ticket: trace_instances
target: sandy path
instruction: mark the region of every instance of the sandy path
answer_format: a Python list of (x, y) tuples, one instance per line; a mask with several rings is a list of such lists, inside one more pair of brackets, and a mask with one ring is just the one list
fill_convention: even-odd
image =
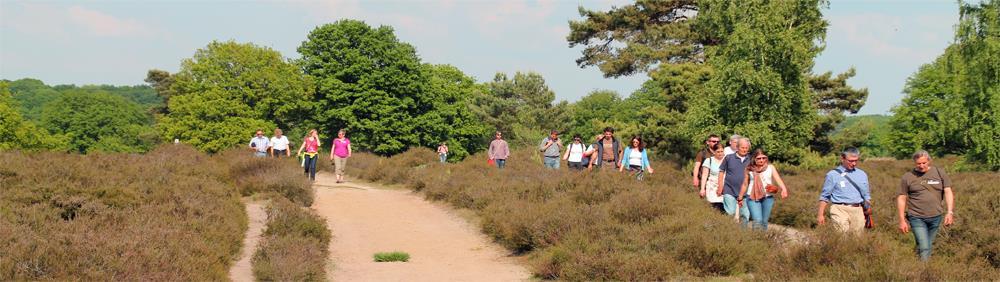
[(262, 202), (246, 202), (245, 205), (249, 220), (248, 229), (244, 237), (239, 259), (230, 270), (229, 275), (230, 280), (235, 281), (255, 281), (252, 269), (251, 259), (256, 249), (267, 220), (267, 216)]
[[(506, 251), (493, 243), (476, 228), (443, 206), (426, 201), (418, 195), (406, 190), (374, 189), (375, 184), (355, 183), (335, 184), (333, 175), (322, 173), (317, 176), (315, 210), (328, 221), (333, 237), (330, 247), (333, 266), (328, 272), (330, 279), (336, 281), (518, 281), (531, 279), (530, 273), (508, 256)], [(401, 251), (409, 253), (411, 257), (410, 262), (378, 263), (373, 261), (373, 253), (386, 251)]]

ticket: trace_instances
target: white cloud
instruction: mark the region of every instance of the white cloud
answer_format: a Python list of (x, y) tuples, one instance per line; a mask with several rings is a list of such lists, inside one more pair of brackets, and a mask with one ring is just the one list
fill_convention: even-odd
[(98, 11), (78, 6), (73, 6), (68, 9), (68, 14), (71, 21), (83, 27), (92, 34), (99, 36), (115, 37), (124, 36), (141, 36), (143, 37), (150, 36), (152, 32), (150, 28), (134, 19), (123, 19)]

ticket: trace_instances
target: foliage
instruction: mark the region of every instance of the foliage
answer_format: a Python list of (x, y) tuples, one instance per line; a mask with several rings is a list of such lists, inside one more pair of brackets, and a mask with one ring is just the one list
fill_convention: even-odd
[(813, 138), (810, 144), (812, 150), (825, 154), (842, 148), (842, 144), (837, 144), (836, 140), (831, 140), (830, 134), (845, 120), (844, 113), (856, 114), (864, 105), (868, 95), (867, 88), (855, 89), (847, 85), (847, 80), (856, 74), (855, 69), (851, 69), (834, 77), (830, 71), (820, 75), (808, 74), (809, 87), (816, 106), (820, 113), (813, 130)]
[(540, 74), (532, 72), (524, 73), (518, 72), (511, 78), (502, 73), (497, 73), (493, 80), (485, 84), (486, 91), (476, 96), (473, 109), (479, 117), (485, 121), (487, 125), (496, 130), (503, 132), (504, 136), (512, 145), (523, 146), (532, 146), (536, 144), (551, 130), (566, 131), (568, 103), (553, 104), (556, 95), (547, 86), (544, 79)]
[(905, 96), (901, 104), (893, 109), (894, 114), (891, 122), (891, 140), (897, 141), (889, 144), (889, 150), (898, 157), (904, 157), (917, 149), (926, 149), (939, 155), (952, 153), (965, 154), (968, 159), (985, 165), (987, 169), (1000, 170), (1000, 142), (996, 141), (1000, 132), (1000, 69), (1000, 15), (1000, 1), (990, 0), (976, 5), (961, 3), (959, 22), (954, 43), (932, 63), (922, 66), (919, 71), (909, 78), (904, 89)]
[(244, 150), (238, 149), (232, 149), (218, 154), (219, 158), (226, 160), (224, 164), (230, 176), (234, 181), (241, 195), (246, 196), (257, 194), (276, 194), (302, 206), (311, 206), (314, 200), (314, 190), (308, 178), (300, 177), (302, 170), (295, 158), (262, 158), (256, 157)]
[(43, 107), (41, 125), (53, 133), (66, 136), (71, 150), (81, 153), (98, 151), (109, 152), (143, 152), (149, 150), (155, 143), (157, 138), (149, 124), (150, 118), (139, 105), (124, 98), (104, 92), (66, 91)]
[(143, 85), (129, 86), (95, 85), (85, 85), (81, 86), (71, 85), (60, 85), (50, 86), (39, 80), (30, 78), (25, 78), (9, 82), (11, 92), (15, 100), (19, 102), (23, 115), (28, 119), (36, 122), (42, 120), (42, 108), (48, 103), (56, 100), (65, 93), (96, 93), (100, 92), (122, 97), (140, 105), (144, 110), (163, 106), (163, 101), (156, 95), (151, 87)]
[(848, 147), (855, 147), (860, 149), (863, 155), (868, 156), (885, 157), (890, 155), (884, 144), (891, 142), (888, 138), (888, 121), (890, 117), (879, 115), (867, 115), (859, 116), (847, 117), (837, 130), (830, 134), (829, 138), (832, 145), (833, 153)]
[(8, 90), (8, 82), (4, 81), (0, 81), (0, 131), (5, 132), (0, 138), (0, 151), (17, 149), (24, 150), (66, 150), (68, 143), (64, 136), (51, 134), (44, 129), (37, 126), (32, 122), (24, 118), (19, 110), (19, 106), (13, 98)]
[(571, 48), (580, 45), (585, 46), (582, 57), (576, 60), (579, 67), (598, 66), (606, 77), (620, 77), (650, 70), (650, 66), (703, 61), (703, 47), (711, 43), (700, 40), (691, 26), (691, 18), (699, 11), (697, 0), (671, 0), (665, 1), (641, 0), (633, 4), (613, 9), (607, 12), (587, 10), (580, 6), (579, 12), (586, 20), (569, 22), (571, 32), (567, 37)]
[(0, 152), (0, 232), (0, 281), (37, 280), (189, 280), (198, 281), (227, 279), (228, 269), (238, 252), (247, 223), (239, 195), (213, 160), (187, 146), (164, 145), (143, 155), (129, 154), (96, 154), (84, 155), (46, 152), (38, 153)]
[(396, 252), (381, 252), (373, 254), (373, 258), (375, 262), (406, 262), (410, 259), (410, 255), (408, 253), (395, 251)]
[(316, 79), (315, 115), (309, 117), (310, 123), (321, 128), (328, 136), (335, 136), (339, 129), (348, 129), (355, 149), (369, 151), (384, 155), (400, 153), (411, 147), (421, 146), (434, 147), (441, 142), (448, 141), (454, 147), (455, 157), (462, 158), (470, 151), (482, 150), (484, 145), (475, 144), (487, 131), (468, 110), (467, 105), (477, 88), (469, 78), (452, 66), (422, 65), (414, 47), (397, 39), (391, 27), (385, 26), (374, 28), (355, 20), (341, 20), (315, 28), (298, 49), (302, 57), (302, 65), (305, 73)]
[[(677, 181), (690, 173), (675, 164), (653, 161), (657, 171), (640, 182), (621, 174), (604, 171), (581, 172), (545, 170), (540, 162), (528, 161), (534, 150), (515, 150), (505, 170), (486, 165), (481, 154), (458, 164), (438, 164), (429, 150), (421, 149), (386, 158), (360, 153), (353, 157), (347, 173), (364, 179), (403, 184), (424, 194), (428, 199), (443, 201), (457, 208), (470, 209), (479, 215), (482, 230), (513, 252), (524, 254), (535, 275), (547, 279), (570, 280), (651, 280), (731, 278), (753, 280), (834, 280), (847, 278), (854, 280), (987, 280), (1000, 274), (1000, 263), (996, 260), (998, 231), (991, 227), (990, 218), (975, 215), (1000, 213), (993, 203), (998, 200), (988, 183), (995, 183), (1000, 175), (987, 173), (952, 173), (955, 185), (977, 201), (958, 204), (958, 225), (942, 229), (935, 243), (935, 253), (931, 263), (920, 263), (913, 251), (913, 236), (894, 231), (894, 189), (874, 189), (877, 228), (861, 237), (844, 236), (828, 227), (812, 229), (815, 224), (815, 207), (821, 179), (832, 165), (826, 157), (815, 169), (789, 170), (778, 164), (791, 191), (790, 198), (777, 200), (771, 223), (796, 227), (803, 238), (798, 243), (782, 232), (756, 232), (743, 229), (705, 203), (689, 186)], [(897, 187), (900, 175), (912, 167), (909, 161), (866, 161), (859, 165), (868, 172), (873, 187)], [(944, 169), (950, 169), (947, 161), (939, 161)]]
[(719, 45), (707, 47), (708, 63), (714, 71), (708, 85), (708, 92), (696, 101), (688, 113), (687, 126), (695, 136), (704, 136), (711, 132), (734, 132), (751, 138), (754, 146), (766, 148), (770, 155), (776, 158), (796, 162), (803, 152), (800, 148), (812, 138), (816, 114), (805, 73), (812, 67), (813, 59), (822, 48), (816, 44), (824, 38), (827, 24), (820, 12), (822, 1), (789, 2), (785, 1), (704, 1), (697, 19), (699, 25), (711, 27), (704, 36)]
[(193, 57), (183, 61), (179, 72), (171, 76), (172, 81), (169, 85), (168, 113), (159, 120), (158, 128), (162, 137), (166, 140), (178, 139), (208, 152), (216, 152), (246, 143), (256, 129), (263, 129), (267, 132), (276, 127), (287, 129), (300, 126), (299, 121), (304, 120), (311, 107), (309, 92), (311, 83), (300, 71), (296, 65), (288, 62), (275, 50), (250, 43), (222, 42), (213, 41), (204, 48), (196, 51)]
[(268, 222), (259, 247), (252, 258), (254, 276), (259, 281), (325, 281), (326, 262), (329, 254), (328, 244), (332, 238), (325, 219), (319, 216), (311, 210), (303, 208), (282, 197), (276, 197), (271, 200), (267, 208)]

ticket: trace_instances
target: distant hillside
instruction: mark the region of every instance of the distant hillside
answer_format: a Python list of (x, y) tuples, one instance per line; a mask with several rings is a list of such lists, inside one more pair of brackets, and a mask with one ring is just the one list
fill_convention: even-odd
[(842, 122), (832, 134), (836, 134), (842, 130), (847, 127), (853, 126), (862, 121), (871, 122), (875, 129), (879, 130), (887, 128), (889, 119), (892, 117), (888, 115), (858, 115), (856, 116), (848, 116), (843, 123)]

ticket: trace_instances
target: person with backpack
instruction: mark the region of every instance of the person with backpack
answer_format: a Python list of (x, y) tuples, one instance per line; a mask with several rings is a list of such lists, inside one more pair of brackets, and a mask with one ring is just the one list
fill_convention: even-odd
[[(778, 170), (769, 162), (767, 154), (763, 150), (758, 148), (752, 155), (750, 164), (746, 167), (746, 172), (737, 201), (738, 203), (745, 204), (750, 214), (754, 229), (758, 228), (767, 231), (769, 218), (775, 202), (774, 195), (777, 194), (783, 199), (788, 198), (788, 192)], [(743, 201), (746, 197), (747, 201)]]
[(946, 173), (937, 167), (931, 165), (931, 157), (927, 151), (921, 150), (912, 155), (915, 165), (913, 170), (907, 172), (903, 175), (900, 188), (897, 194), (897, 213), (899, 220), (899, 230), (905, 234), (912, 230), (916, 245), (916, 250), (921, 260), (927, 261), (931, 255), (932, 246), (940, 225), (949, 226), (954, 223), (954, 195), (950, 179)]
[(653, 175), (654, 170), (650, 165), (646, 148), (640, 137), (634, 135), (630, 140), (630, 145), (624, 149), (622, 157), (622, 162), (619, 166), (619, 172), (622, 172), (627, 166), (628, 172), (635, 175), (637, 180), (642, 180), (644, 176), (644, 170)]
[[(296, 155), (302, 156), (304, 157), (303, 164), (304, 170), (310, 180), (315, 181), (315, 177), (318, 157), (318, 150), (321, 146), (317, 129), (311, 129), (305, 137)], [(305, 150), (305, 155), (303, 156), (303, 150)]]
[(573, 136), (572, 143), (568, 147), (562, 158), (563, 160), (567, 161), (568, 167), (573, 170), (583, 170), (586, 166), (583, 162), (584, 156), (586, 152), (586, 148), (582, 142), (581, 138), (578, 134)]
[(819, 198), (817, 220), (819, 225), (826, 225), (825, 209), (830, 205), (830, 218), (838, 229), (845, 232), (860, 234), (868, 222), (865, 215), (866, 207), (870, 209), (871, 199), (868, 175), (857, 166), (860, 156), (859, 149), (850, 146), (841, 152), (841, 165), (827, 173)]
[(549, 135), (541, 141), (538, 148), (543, 155), (543, 163), (546, 168), (559, 170), (559, 163), (560, 151), (563, 147), (562, 140), (558, 136), (558, 131), (552, 130)]
[(704, 187), (702, 178), (703, 164), (707, 159), (711, 158), (714, 154), (712, 147), (720, 143), (720, 136), (711, 133), (705, 141), (705, 145), (703, 149), (699, 150), (695, 157), (693, 165), (692, 178), (692, 184), (694, 188)]

